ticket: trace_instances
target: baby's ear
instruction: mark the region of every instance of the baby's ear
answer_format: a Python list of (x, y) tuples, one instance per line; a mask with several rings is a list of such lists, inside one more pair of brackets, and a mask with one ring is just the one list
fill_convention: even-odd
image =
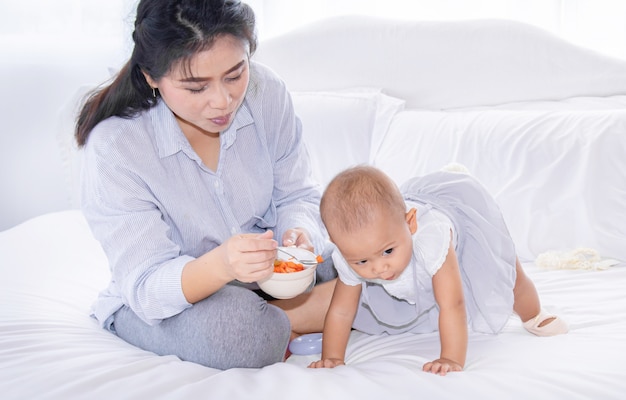
[(415, 234), (415, 231), (416, 233), (418, 227), (418, 223), (416, 215), (416, 208), (412, 208), (406, 213), (405, 218), (410, 230), (411, 234)]

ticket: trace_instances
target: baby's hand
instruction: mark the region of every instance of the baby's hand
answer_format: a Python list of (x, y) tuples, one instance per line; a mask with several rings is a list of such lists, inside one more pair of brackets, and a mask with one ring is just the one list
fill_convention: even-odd
[(423, 367), (423, 371), (441, 375), (444, 376), (449, 372), (460, 371), (464, 370), (462, 366), (454, 361), (445, 358), (441, 358), (431, 362), (427, 362)]
[(334, 358), (326, 358), (328, 359), (324, 359), (313, 362), (307, 367), (310, 368), (333, 368), (337, 366), (344, 365), (346, 364), (343, 360)]

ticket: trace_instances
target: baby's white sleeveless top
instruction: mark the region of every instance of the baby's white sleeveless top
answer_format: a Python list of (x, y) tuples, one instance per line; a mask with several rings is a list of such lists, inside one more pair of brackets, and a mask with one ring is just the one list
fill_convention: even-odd
[[(339, 278), (344, 283), (352, 286), (359, 285), (366, 281), (382, 285), (389, 294), (415, 305), (416, 291), (415, 280), (422, 277), (421, 281), (429, 281), (441, 267), (447, 255), (451, 238), (450, 234), (452, 230), (452, 244), (456, 248), (456, 233), (452, 223), (448, 217), (439, 211), (431, 209), (423, 213), (425, 205), (407, 201), (407, 209), (414, 208), (418, 209), (418, 227), (416, 232), (413, 236), (413, 253), (420, 252), (422, 257), (412, 257), (412, 261), (404, 270), (398, 278), (392, 281), (373, 279), (364, 279), (351, 269), (345, 260), (337, 250), (332, 255)], [(424, 265), (412, 265), (419, 259), (424, 259)], [(414, 276), (419, 273), (420, 277)]]

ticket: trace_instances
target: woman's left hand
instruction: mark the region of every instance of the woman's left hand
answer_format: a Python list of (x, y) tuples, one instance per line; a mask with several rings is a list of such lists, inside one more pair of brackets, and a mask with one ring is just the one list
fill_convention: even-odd
[(314, 247), (310, 239), (307, 231), (301, 228), (293, 228), (287, 230), (284, 234), (282, 240), (282, 245), (287, 247), (292, 246), (305, 249), (312, 252), (314, 251)]

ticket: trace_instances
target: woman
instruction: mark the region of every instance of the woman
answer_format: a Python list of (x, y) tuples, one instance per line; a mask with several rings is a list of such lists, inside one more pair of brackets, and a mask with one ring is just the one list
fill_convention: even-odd
[[(312, 181), (308, 157), (302, 142), (300, 125), (283, 82), (268, 69), (249, 60), (256, 47), (253, 10), (239, 1), (173, 0), (142, 0), (138, 5), (133, 38), (135, 45), (129, 61), (110, 84), (94, 92), (87, 100), (77, 120), (76, 140), (85, 149), (82, 188), (82, 211), (107, 255), (112, 273), (111, 283), (94, 304), (93, 313), (102, 326), (134, 345), (161, 355), (173, 355), (214, 368), (260, 367), (283, 360), (289, 339), (304, 333), (321, 331), (335, 281), (323, 283), (295, 299), (266, 301), (254, 289), (254, 283), (272, 274), (277, 245), (294, 245), (324, 254), (327, 241), (318, 214), (319, 186)], [(322, 267), (322, 275), (332, 276), (331, 266)]]

